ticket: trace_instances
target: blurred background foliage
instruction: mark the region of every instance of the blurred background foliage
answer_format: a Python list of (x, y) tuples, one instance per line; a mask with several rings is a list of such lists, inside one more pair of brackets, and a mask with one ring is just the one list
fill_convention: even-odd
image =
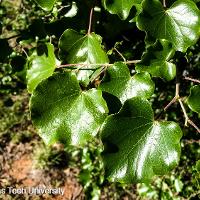
[[(58, 0), (51, 13), (45, 12), (38, 7), (33, 0), (1, 0), (0, 3), (0, 112), (0, 150), (2, 154), (7, 145), (25, 143), (32, 141), (36, 143), (32, 158), (36, 168), (48, 169), (56, 167), (63, 170), (67, 167), (74, 167), (79, 168), (77, 178), (83, 188), (83, 192), (86, 199), (159, 199), (165, 200), (200, 199), (200, 138), (197, 132), (191, 127), (184, 127), (184, 119), (181, 111), (175, 103), (163, 117), (167, 119), (177, 121), (183, 128), (184, 136), (181, 142), (182, 150), (182, 154), (179, 166), (169, 174), (163, 177), (156, 177), (150, 185), (144, 184), (124, 185), (117, 183), (108, 183), (104, 178), (103, 164), (100, 158), (101, 152), (101, 145), (96, 140), (83, 149), (71, 148), (66, 149), (51, 147), (45, 147), (31, 126), (30, 117), (28, 111), (28, 102), (29, 96), (26, 90), (26, 58), (40, 42), (50, 41), (56, 46), (59, 38), (65, 29), (72, 28), (78, 31), (85, 33), (87, 29), (90, 10), (91, 6), (95, 6), (94, 19), (93, 18), (92, 30), (103, 37), (103, 44), (108, 53), (110, 61), (122, 59), (115, 50), (115, 48), (128, 60), (140, 59), (145, 47), (144, 42), (145, 34), (137, 29), (133, 17), (136, 11), (132, 9), (129, 18), (122, 22), (117, 16), (108, 14), (101, 6), (100, 1), (84, 0), (71, 1), (73, 0)], [(180, 74), (194, 76), (200, 73), (200, 41), (197, 44), (189, 49), (186, 56), (179, 52), (176, 56)], [(173, 98), (175, 90), (175, 80), (167, 83), (160, 79), (153, 79), (156, 83), (156, 91), (151, 100), (156, 115), (158, 115), (166, 104)], [(185, 80), (181, 80), (181, 97), (189, 95), (189, 86), (194, 84)], [(193, 119), (196, 124), (199, 124), (199, 116), (188, 109), (189, 116)], [(134, 74), (134, 66), (130, 69)], [(59, 49), (55, 49), (57, 55)], [(128, 23), (131, 19), (132, 23)]]

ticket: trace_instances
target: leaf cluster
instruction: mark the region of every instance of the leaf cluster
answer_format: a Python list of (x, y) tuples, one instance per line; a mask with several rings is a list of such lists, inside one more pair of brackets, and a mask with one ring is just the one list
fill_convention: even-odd
[[(102, 157), (105, 165), (105, 176), (110, 180), (124, 183), (141, 182), (148, 182), (155, 175), (164, 175), (175, 167), (179, 162), (181, 151), (180, 140), (183, 134), (177, 122), (161, 119), (162, 113), (155, 117), (152, 106), (153, 98), (157, 95), (156, 91), (158, 80), (167, 85), (172, 83), (176, 76), (176, 83), (178, 87), (184, 71), (184, 67), (180, 70), (180, 59), (190, 59), (191, 51), (190, 47), (196, 44), (200, 35), (200, 11), (196, 3), (191, 0), (184, 0), (170, 1), (165, 4), (158, 0), (111, 0), (103, 0), (99, 2), (88, 1), (86, 5), (79, 1), (69, 1), (66, 5), (59, 1), (53, 0), (35, 0), (38, 6), (42, 8), (49, 16), (45, 19), (49, 22), (37, 21), (36, 26), (31, 26), (29, 31), (36, 30), (37, 24), (41, 28), (36, 37), (33, 47), (29, 51), (25, 68), (27, 87), (31, 95), (30, 104), (31, 118), (44, 142), (49, 145), (60, 142), (67, 146), (72, 145), (82, 147), (89, 142), (97, 139), (103, 147)], [(189, 88), (190, 94), (182, 99), (177, 87), (176, 95), (172, 102), (179, 102), (183, 111), (186, 121), (199, 131), (198, 127), (190, 120), (183, 104), (187, 104), (191, 110), (199, 114), (200, 110), (199, 98), (200, 90), (198, 75), (195, 80), (196, 85)], [(127, 29), (134, 30), (132, 36), (127, 38), (124, 33)], [(131, 39), (136, 35), (142, 31), (145, 37)], [(121, 43), (115, 38), (120, 35), (124, 38)], [(123, 44), (126, 42), (131, 44), (131, 50)], [(143, 48), (138, 48), (140, 52), (138, 56), (136, 49), (142, 44)], [(118, 50), (118, 46), (122, 49), (123, 54)], [(82, 25), (78, 20), (84, 21)], [(88, 30), (85, 26), (89, 23)], [(89, 21), (85, 20), (85, 14)], [(106, 34), (101, 30), (105, 29)]]

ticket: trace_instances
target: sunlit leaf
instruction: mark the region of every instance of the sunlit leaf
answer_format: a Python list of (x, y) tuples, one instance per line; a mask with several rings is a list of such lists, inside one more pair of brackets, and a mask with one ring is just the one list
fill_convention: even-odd
[(200, 35), (200, 12), (196, 5), (193, 1), (187, 0), (180, 0), (176, 1), (170, 8), (165, 9), (162, 4), (160, 0), (144, 0), (143, 5), (143, 10), (140, 14), (137, 19), (137, 24), (138, 28), (147, 32), (151, 36), (157, 39), (165, 39), (169, 41), (173, 44), (174, 49), (180, 51), (185, 52), (189, 46), (191, 46), (196, 43)]
[[(80, 70), (79, 71), (77, 76), (80, 81), (86, 85), (88, 84), (90, 79), (96, 68), (101, 67), (100, 65), (89, 65), (92, 64), (104, 64), (109, 62), (108, 58), (106, 54), (101, 47), (101, 37), (93, 33), (85, 35), (82, 35), (75, 31), (70, 29), (67, 29), (62, 35), (59, 41), (60, 55), (61, 59), (68, 63), (73, 64), (83, 64), (81, 65), (77, 65), (77, 68), (88, 68), (88, 70)], [(93, 70), (89, 70), (90, 69), (95, 69)]]
[(130, 11), (133, 6), (141, 3), (143, 1), (141, 0), (102, 0), (102, 3), (105, 9), (107, 10), (112, 14), (117, 14), (121, 19), (125, 20), (129, 15)]
[(106, 169), (106, 175), (109, 180), (128, 183), (137, 182), (147, 182), (155, 175), (163, 175), (175, 167), (179, 161), (180, 153), (180, 140), (182, 136), (182, 132), (179, 126), (175, 122), (161, 121), (155, 121), (153, 115), (153, 111), (149, 102), (145, 99), (138, 97), (134, 97), (134, 98), (127, 100), (118, 114), (111, 115), (106, 120), (102, 128), (101, 133), (102, 139), (105, 146), (105, 150), (103, 157)]
[(120, 63), (116, 63), (112, 66), (107, 69), (105, 78), (104, 79), (99, 88), (103, 91), (107, 92), (119, 98), (123, 104), (126, 100), (136, 96), (141, 96), (147, 98), (151, 97), (154, 91), (154, 83), (151, 79), (150, 75), (146, 72), (144, 72), (136, 74), (132, 77), (131, 76), (128, 68), (125, 64), (118, 62)]
[(78, 81), (74, 73), (57, 73), (40, 83), (34, 91), (32, 95), (30, 104), (31, 114), (32, 119), (33, 123), (38, 129), (40, 135), (43, 139), (46, 144), (51, 144), (59, 141), (67, 145), (80, 145), (85, 143), (89, 140), (93, 139), (96, 135), (108, 112), (106, 103), (102, 97), (102, 94), (100, 90), (92, 89), (85, 91), (81, 91)]
[(169, 61), (174, 55), (175, 51), (172, 47), (172, 44), (166, 40), (162, 39), (163, 40), (159, 40), (154, 44), (149, 46), (143, 56), (140, 63), (136, 64), (136, 71), (139, 72), (147, 71), (148, 72), (153, 76), (162, 78), (168, 81), (173, 80), (176, 75), (176, 65)]
[(52, 75), (56, 67), (56, 58), (54, 54), (54, 46), (51, 44), (47, 43), (38, 47), (32, 54), (29, 58), (28, 67), (29, 65), (29, 70), (27, 70), (27, 87), (29, 92), (31, 93), (41, 81), (47, 78)]
[(54, 5), (57, 0), (35, 0), (36, 3), (43, 9), (47, 11), (53, 10), (52, 9)]

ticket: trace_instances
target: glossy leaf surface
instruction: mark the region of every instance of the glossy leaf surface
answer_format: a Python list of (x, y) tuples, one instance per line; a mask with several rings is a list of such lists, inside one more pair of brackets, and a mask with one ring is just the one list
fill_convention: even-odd
[(48, 11), (52, 10), (53, 6), (57, 0), (35, 0), (36, 3), (43, 9), (47, 11)]
[(105, 9), (107, 10), (112, 14), (117, 14), (121, 19), (125, 20), (129, 15), (130, 11), (133, 6), (138, 4), (142, 2), (142, 0), (111, 0), (113, 1), (107, 0), (102, 0), (102, 3)]
[(185, 52), (189, 46), (193, 45), (198, 40), (200, 33), (200, 12), (196, 5), (193, 1), (187, 0), (180, 0), (176, 1), (170, 8), (166, 9), (163, 8), (161, 1), (157, 0), (145, 0), (143, 3), (143, 12), (138, 16), (137, 21), (137, 25), (141, 30), (145, 31), (153, 37), (157, 39), (165, 39), (169, 41), (173, 44), (174, 49), (180, 51)]
[(92, 139), (96, 135), (108, 112), (106, 103), (102, 97), (102, 92), (95, 89), (91, 89), (87, 91), (81, 91), (78, 81), (75, 74), (69, 73), (57, 73), (40, 83), (36, 89), (33, 93), (31, 99), (30, 107), (31, 111), (31, 115), (33, 123), (38, 129), (40, 135), (43, 139), (46, 144), (51, 144), (59, 141), (67, 145), (81, 145)]
[(153, 76), (162, 78), (168, 81), (173, 80), (176, 75), (176, 65), (168, 61), (174, 56), (174, 54), (175, 52), (173, 48), (171, 43), (166, 40), (162, 40), (164, 39), (160, 40), (159, 40), (154, 44), (148, 47), (142, 58), (140, 63), (136, 64), (136, 71), (139, 72), (147, 71), (148, 72)]
[(29, 70), (27, 70), (27, 87), (29, 92), (31, 93), (41, 81), (47, 78), (52, 75), (56, 67), (56, 58), (54, 52), (54, 47), (52, 44), (48, 43), (38, 47), (37, 50), (35, 50), (29, 58), (29, 64), (28, 62), (29, 68)]
[(200, 85), (195, 85), (197, 86), (193, 86), (190, 90), (190, 94), (187, 100), (187, 103), (191, 110), (200, 114)]
[(86, 85), (88, 84), (90, 79), (96, 68), (100, 67), (100, 65), (92, 65), (92, 66), (89, 64), (104, 64), (109, 62), (107, 55), (103, 50), (101, 47), (101, 37), (93, 33), (85, 35), (81, 35), (77, 32), (73, 30), (69, 29), (67, 29), (62, 35), (59, 42), (60, 54), (61, 59), (67, 62), (67, 63), (74, 64), (78, 63), (79, 64), (85, 64), (83, 65), (77, 65), (77, 67), (84, 68), (95, 69), (93, 70), (80, 70), (78, 73), (78, 79)]
[(131, 76), (128, 68), (125, 64), (118, 62), (120, 63), (116, 63), (112, 66), (107, 69), (105, 78), (104, 79), (99, 88), (103, 91), (107, 92), (119, 98), (123, 104), (126, 100), (136, 96), (141, 96), (147, 98), (151, 97), (151, 96), (154, 92), (154, 83), (151, 79), (150, 75), (146, 72), (144, 72), (136, 74), (132, 77)]
[(127, 100), (118, 114), (112, 115), (107, 118), (102, 128), (101, 133), (103, 142), (106, 147), (103, 157), (104, 159), (106, 170), (106, 174), (109, 180), (123, 182), (145, 182), (150, 180), (155, 175), (163, 175), (176, 166), (179, 160), (180, 154), (180, 139), (182, 135), (182, 132), (179, 126), (175, 122), (161, 121), (154, 121), (153, 116), (153, 112), (150, 103), (145, 99), (138, 97), (134, 97), (134, 98)]

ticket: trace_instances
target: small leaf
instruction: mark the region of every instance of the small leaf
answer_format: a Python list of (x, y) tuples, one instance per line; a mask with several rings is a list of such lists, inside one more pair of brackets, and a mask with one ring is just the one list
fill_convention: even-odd
[(35, 0), (36, 3), (43, 9), (47, 11), (53, 10), (52, 9), (54, 5), (57, 0)]
[(117, 14), (121, 19), (125, 20), (129, 15), (130, 11), (133, 6), (141, 3), (143, 1), (141, 0), (111, 0), (113, 1), (107, 0), (102, 0), (102, 3), (105, 9), (107, 10), (112, 14)]
[(155, 175), (162, 175), (166, 173), (176, 166), (179, 160), (181, 147), (180, 146), (180, 139), (182, 136), (182, 132), (179, 126), (175, 122), (161, 121), (154, 121), (153, 116), (153, 111), (150, 104), (147, 100), (140, 97), (134, 97), (134, 98), (127, 100), (118, 114), (110, 115), (105, 121), (101, 130), (102, 141), (106, 147), (103, 157), (106, 169), (106, 174), (109, 180), (127, 183), (138, 182), (147, 182)]
[(169, 41), (173, 44), (174, 49), (179, 51), (186, 52), (187, 48), (195, 44), (198, 39), (200, 35), (200, 12), (195, 3), (189, 0), (180, 0), (176, 1), (170, 8), (166, 9), (164, 8), (159, 0), (145, 0), (143, 3), (143, 12), (138, 16), (137, 20), (137, 24), (138, 28), (142, 30), (147, 32), (152, 37), (159, 39), (165, 39)]
[(123, 104), (126, 100), (136, 96), (141, 96), (146, 98), (150, 98), (154, 92), (154, 83), (151, 79), (150, 75), (146, 72), (144, 72), (136, 74), (132, 77), (131, 76), (128, 67), (124, 64), (119, 62), (117, 63), (107, 69), (105, 78), (104, 79), (99, 88), (103, 91), (107, 92), (119, 98)]
[(27, 72), (27, 87), (29, 92), (32, 93), (33, 91), (41, 81), (47, 78), (52, 75), (56, 67), (56, 58), (54, 52), (54, 47), (52, 44), (48, 43), (47, 44), (39, 46), (32, 54), (29, 58), (29, 64), (28, 62), (29, 68), (29, 69)]
[(92, 89), (85, 91), (81, 91), (76, 75), (68, 72), (69, 73), (57, 73), (40, 83), (34, 91), (32, 95), (30, 104), (31, 114), (32, 119), (33, 123), (38, 129), (40, 135), (43, 139), (46, 144), (52, 144), (59, 141), (67, 145), (79, 145), (83, 144), (94, 137), (97, 133), (106, 116), (108, 111), (106, 103), (102, 97), (102, 93), (100, 90)]
[(200, 114), (200, 85), (195, 85), (197, 86), (193, 86), (190, 90), (190, 94), (187, 100), (187, 103), (189, 107), (191, 110)]
[[(85, 64), (84, 66), (78, 65), (77, 64), (77, 68), (88, 68), (88, 70), (81, 70), (79, 71), (77, 76), (80, 81), (86, 85), (88, 85), (90, 79), (96, 68), (100, 67), (100, 65), (95, 65), (91, 66), (90, 64), (105, 64), (109, 62), (108, 58), (106, 54), (101, 47), (101, 37), (93, 33), (85, 35), (81, 35), (75, 31), (71, 29), (67, 29), (62, 35), (59, 41), (60, 55), (61, 59), (68, 63), (73, 64), (79, 63), (80, 64)], [(103, 70), (102, 69), (102, 68), (98, 70), (99, 71)], [(94, 70), (89, 70), (89, 69), (93, 69)]]
[(154, 44), (149, 46), (148, 47), (142, 58), (140, 63), (136, 64), (136, 71), (139, 72), (147, 71), (148, 72), (153, 76), (162, 78), (168, 81), (173, 80), (176, 75), (176, 65), (168, 61), (174, 56), (175, 51), (172, 47), (172, 44), (166, 40), (162, 39), (163, 40), (156, 40), (158, 41)]

